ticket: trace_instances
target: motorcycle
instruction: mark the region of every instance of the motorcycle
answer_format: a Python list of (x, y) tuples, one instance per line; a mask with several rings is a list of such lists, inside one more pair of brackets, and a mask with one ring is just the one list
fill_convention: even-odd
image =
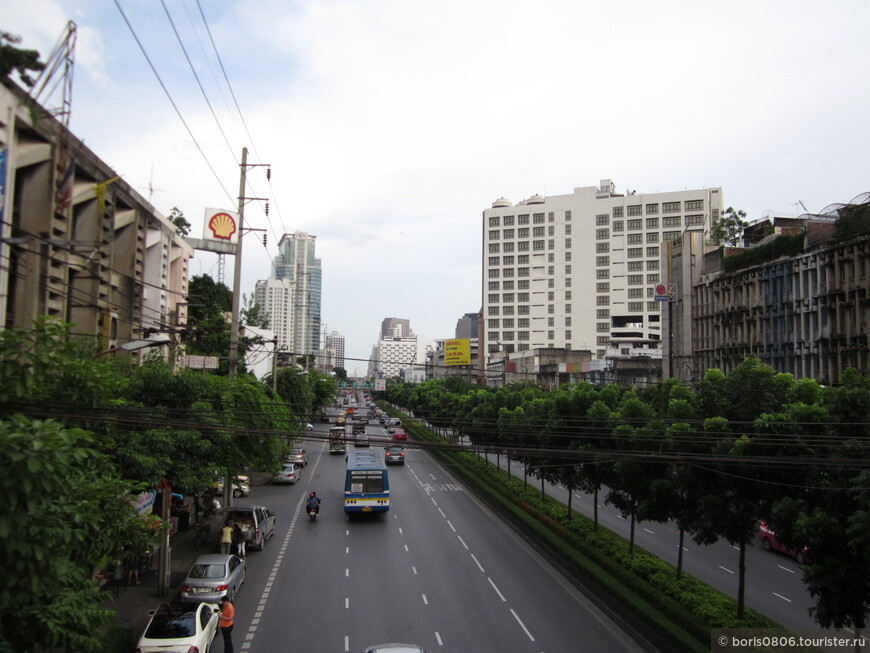
[(308, 510), (309, 521), (313, 521), (317, 518), (318, 510), (316, 506), (310, 506)]

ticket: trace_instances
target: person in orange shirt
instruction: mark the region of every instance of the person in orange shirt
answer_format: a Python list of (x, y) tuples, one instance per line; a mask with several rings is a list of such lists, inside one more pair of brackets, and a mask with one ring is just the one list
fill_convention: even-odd
[(234, 653), (233, 645), (231, 637), (234, 621), (234, 607), (228, 596), (221, 597), (221, 611), (219, 617), (219, 623), (224, 641), (224, 653)]

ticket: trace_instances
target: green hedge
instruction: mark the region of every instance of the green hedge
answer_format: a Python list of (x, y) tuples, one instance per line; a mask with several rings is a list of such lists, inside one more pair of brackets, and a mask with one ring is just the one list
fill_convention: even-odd
[[(586, 579), (590, 579), (619, 602), (630, 609), (678, 650), (709, 651), (711, 628), (780, 628), (776, 622), (746, 607), (744, 620), (736, 619), (736, 600), (685, 573), (678, 579), (673, 565), (636, 546), (634, 554), (629, 554), (629, 541), (599, 525), (597, 531), (591, 519), (575, 511), (569, 518), (565, 505), (547, 496), (543, 498), (540, 491), (476, 455), (448, 449), (435, 449), (434, 453), (446, 463), (457, 476), (484, 493), (535, 535), (538, 540), (572, 566)], [(436, 443), (444, 442), (438, 435), (415, 420), (403, 417), (405, 429), (414, 439)]]

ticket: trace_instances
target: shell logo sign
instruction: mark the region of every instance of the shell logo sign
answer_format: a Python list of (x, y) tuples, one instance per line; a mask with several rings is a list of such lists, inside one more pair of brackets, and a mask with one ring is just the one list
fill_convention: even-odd
[(212, 208), (206, 208), (205, 213), (205, 227), (203, 231), (204, 239), (223, 242), (236, 243), (238, 240), (238, 213)]

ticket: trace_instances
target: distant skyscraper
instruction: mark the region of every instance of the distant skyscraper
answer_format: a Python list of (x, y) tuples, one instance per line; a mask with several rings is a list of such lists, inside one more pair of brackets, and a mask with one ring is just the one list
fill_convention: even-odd
[(290, 309), (293, 299), (293, 288), (290, 280), (270, 278), (265, 280), (261, 280), (256, 283), (254, 300), (259, 306), (262, 314), (269, 317), (269, 330), (273, 332), (278, 340), (278, 351), (294, 351), (290, 348), (292, 344), (291, 313)]
[(380, 338), (407, 337), (413, 337), (414, 334), (410, 327), (410, 323), (408, 319), (393, 318), (385, 318), (382, 323)]
[(402, 370), (425, 363), (426, 349), (435, 346), (423, 337), (417, 337), (411, 328), (409, 320), (397, 318), (385, 318), (382, 323), (380, 338), (372, 350), (372, 359), (369, 365), (369, 373), (378, 375), (385, 378), (399, 376)]
[(321, 260), (315, 257), (315, 236), (302, 232), (296, 232), (292, 234), (284, 234), (279, 243), (279, 254), (274, 261), (276, 279), (289, 281), (292, 291), (292, 298), (289, 306), (290, 338), (288, 346), (293, 354), (304, 355), (316, 353), (320, 348), (322, 277)]
[(339, 367), (346, 370), (345, 359), (345, 338), (337, 331), (332, 331), (331, 334), (326, 335), (325, 349), (328, 357), (331, 361), (332, 367)]
[(479, 313), (465, 313), (457, 322), (455, 333), (455, 338), (460, 339), (478, 339), (478, 333)]

